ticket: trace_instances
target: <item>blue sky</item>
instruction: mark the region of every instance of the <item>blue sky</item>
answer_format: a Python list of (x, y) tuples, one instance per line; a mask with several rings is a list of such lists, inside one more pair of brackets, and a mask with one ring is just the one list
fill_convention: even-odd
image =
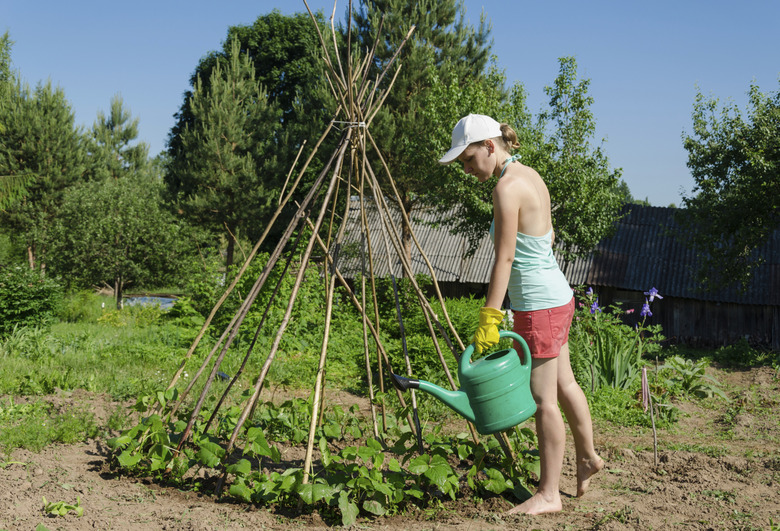
[[(681, 136), (691, 130), (691, 112), (697, 90), (745, 109), (750, 83), (756, 83), (764, 93), (777, 92), (780, 73), (780, 3), (775, 0), (709, 1), (682, 0), (645, 2), (596, 0), (584, 1), (464, 0), (467, 19), (477, 23), (482, 12), (492, 24), (493, 51), (509, 82), (521, 82), (529, 93), (529, 109), (536, 114), (548, 103), (543, 88), (552, 83), (558, 72), (558, 57), (575, 56), (580, 76), (589, 79), (597, 130), (595, 144), (605, 140), (603, 147), (613, 167), (621, 168), (633, 195), (660, 207), (680, 203), (681, 193), (689, 193), (693, 185)], [(303, 0), (150, 1), (126, 2), (41, 0), (34, 1), (0, 0), (0, 32), (8, 31), (15, 42), (12, 52), (13, 67), (31, 86), (48, 79), (62, 88), (72, 105), (78, 124), (91, 128), (99, 110), (108, 111), (111, 98), (118, 93), (133, 116), (140, 119), (140, 139), (150, 145), (152, 155), (162, 151), (190, 77), (200, 57), (220, 47), (229, 25), (251, 24), (257, 17), (276, 8), (287, 14), (306, 11)], [(331, 0), (309, 0), (310, 8), (331, 13), (334, 5)], [(348, 2), (338, 0), (336, 18), (342, 20)]]

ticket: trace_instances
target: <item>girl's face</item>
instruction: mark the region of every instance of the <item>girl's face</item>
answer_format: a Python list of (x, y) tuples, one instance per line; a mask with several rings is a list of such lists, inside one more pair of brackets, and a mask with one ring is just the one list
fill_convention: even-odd
[(491, 176), (495, 168), (495, 164), (492, 156), (492, 144), (488, 143), (476, 143), (470, 145), (459, 155), (458, 160), (463, 163), (463, 169), (465, 173), (474, 175), (480, 183), (487, 181)]

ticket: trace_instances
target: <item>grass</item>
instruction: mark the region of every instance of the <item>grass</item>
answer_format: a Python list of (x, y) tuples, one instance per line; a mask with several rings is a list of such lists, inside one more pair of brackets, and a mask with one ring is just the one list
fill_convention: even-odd
[[(0, 450), (7, 454), (15, 448), (25, 448), (36, 451), (53, 442), (71, 442), (98, 435), (94, 417), (75, 411), (59, 412), (40, 397), (81, 389), (95, 393), (106, 393), (118, 401), (150, 395), (166, 388), (200, 328), (166, 319), (158, 308), (128, 307), (120, 312), (113, 309), (113, 298), (79, 293), (66, 300), (60, 315), (61, 321), (48, 327), (18, 327), (0, 341)], [(280, 352), (268, 376), (268, 389), (279, 386), (296, 388), (313, 384), (317, 357), (304, 350), (299, 337), (284, 351)], [(179, 387), (184, 389), (215, 341), (207, 336), (188, 362)], [(259, 344), (237, 384), (239, 389), (250, 387), (264, 361), (261, 350), (265, 345)], [(329, 377), (330, 386), (351, 380), (353, 386), (362, 378), (356, 371), (360, 364), (338, 363)], [(231, 376), (237, 372), (248, 342), (238, 340), (219, 369)], [(127, 412), (117, 408), (100, 429), (119, 430), (127, 427)], [(212, 388), (207, 403), (212, 403), (226, 385), (218, 381)], [(197, 384), (189, 396), (198, 397), (201, 388)], [(24, 401), (16, 401), (4, 397), (24, 397)]]
[(92, 414), (74, 408), (63, 411), (56, 411), (52, 405), (41, 400), (23, 403), (16, 403), (10, 398), (0, 404), (0, 450), (7, 455), (15, 448), (24, 448), (34, 452), (38, 452), (51, 443), (62, 443), (67, 444), (98, 436), (99, 430)]

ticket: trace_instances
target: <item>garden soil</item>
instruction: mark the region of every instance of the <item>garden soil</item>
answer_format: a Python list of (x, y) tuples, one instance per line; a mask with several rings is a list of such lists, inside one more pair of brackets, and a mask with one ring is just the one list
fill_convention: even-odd
[[(775, 370), (767, 367), (748, 370), (726, 371), (710, 370), (734, 399), (728, 407), (721, 400), (708, 404), (680, 402), (681, 419), (675, 428), (658, 432), (658, 463), (656, 467), (651, 430), (638, 432), (601, 422), (596, 423), (597, 448), (606, 461), (606, 467), (591, 480), (591, 488), (583, 498), (574, 497), (576, 486), (570, 436), (562, 482), (563, 512), (536, 516), (510, 516), (505, 513), (514, 503), (500, 495), (481, 500), (462, 495), (455, 501), (444, 500), (441, 506), (387, 517), (358, 520), (353, 529), (396, 531), (400, 530), (617, 529), (776, 529), (780, 522), (780, 378)], [(109, 451), (103, 439), (76, 444), (51, 446), (38, 453), (18, 450), (0, 460), (0, 529), (105, 530), (331, 529), (338, 526), (324, 520), (318, 513), (288, 514), (275, 509), (218, 501), (207, 493), (182, 491), (147, 480), (120, 476), (108, 466)], [(118, 406), (105, 396), (77, 391), (46, 397), (62, 407), (78, 406), (92, 411), (100, 423)], [(78, 498), (84, 515), (46, 516), (43, 510), (43, 500), (75, 504)], [(343, 394), (328, 396), (331, 401), (365, 404), (361, 398)], [(296, 458), (301, 449), (291, 448), (285, 458)]]

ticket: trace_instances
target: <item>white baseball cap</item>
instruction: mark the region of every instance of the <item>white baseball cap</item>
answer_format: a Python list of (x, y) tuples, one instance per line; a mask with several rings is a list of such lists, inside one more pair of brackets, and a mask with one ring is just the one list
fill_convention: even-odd
[(501, 137), (502, 135), (500, 124), (492, 118), (484, 115), (476, 114), (470, 114), (458, 121), (452, 132), (451, 148), (438, 162), (442, 164), (448, 164), (454, 161), (470, 144), (493, 138)]

